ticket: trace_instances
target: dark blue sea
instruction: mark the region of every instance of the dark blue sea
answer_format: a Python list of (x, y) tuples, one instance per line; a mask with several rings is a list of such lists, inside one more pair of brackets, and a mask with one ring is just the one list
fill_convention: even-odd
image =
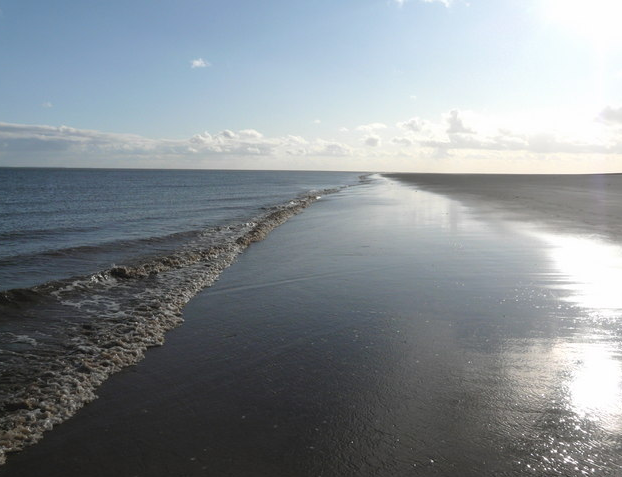
[(0, 168), (0, 464), (6, 452), (16, 451), (41, 438), (42, 432), (70, 417), (87, 402), (95, 398), (94, 390), (111, 374), (140, 360), (146, 348), (163, 344), (165, 332), (183, 322), (181, 310), (194, 295), (217, 280), (219, 276), (251, 243), (263, 239), (270, 231), (323, 196), (360, 183), (360, 174), (332, 172), (228, 171), (199, 170), (119, 170)]
[(197, 234), (216, 227), (233, 226), (251, 220), (268, 207), (279, 205), (300, 195), (357, 183), (358, 173), (315, 172), (172, 170), (19, 169), (0, 168), (0, 290), (29, 287), (49, 281), (96, 272), (112, 265), (173, 251)]

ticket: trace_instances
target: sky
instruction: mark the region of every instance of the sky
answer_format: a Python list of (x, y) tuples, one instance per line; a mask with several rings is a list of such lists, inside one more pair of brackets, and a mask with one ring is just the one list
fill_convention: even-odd
[(622, 31), (618, 27), (622, 4), (617, 0), (61, 0), (0, 0), (0, 166), (346, 170), (369, 171), (558, 173), (622, 172)]

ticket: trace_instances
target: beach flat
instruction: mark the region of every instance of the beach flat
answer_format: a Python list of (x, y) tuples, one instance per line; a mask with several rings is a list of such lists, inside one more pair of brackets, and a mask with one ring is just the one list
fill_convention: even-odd
[(548, 230), (545, 209), (536, 217), (505, 210), (502, 202), (479, 196), (478, 203), (449, 198), (414, 185), (376, 176), (374, 181), (327, 196), (250, 247), (215, 285), (196, 296), (184, 309), (185, 324), (167, 334), (166, 345), (149, 350), (144, 361), (111, 377), (97, 392), (99, 398), (45, 436), (41, 442), (9, 457), (0, 476), (204, 476), (339, 476), (458, 475), (463, 476), (526, 475), (614, 475), (622, 470), (622, 386), (620, 310), (614, 297), (606, 308), (589, 299), (590, 285), (558, 259), (565, 243), (581, 243), (609, 254), (609, 280), (619, 277), (619, 244), (606, 241), (608, 232), (620, 224), (609, 224), (597, 238), (560, 225), (574, 223), (571, 216), (553, 219)]

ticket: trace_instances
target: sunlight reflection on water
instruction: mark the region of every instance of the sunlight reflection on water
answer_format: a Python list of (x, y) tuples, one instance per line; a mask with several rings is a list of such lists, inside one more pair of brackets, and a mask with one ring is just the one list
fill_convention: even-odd
[(578, 414), (591, 419), (602, 421), (605, 425), (615, 422), (621, 415), (622, 389), (622, 373), (619, 360), (615, 358), (617, 354), (611, 346), (606, 344), (595, 343), (574, 345), (572, 350), (568, 350), (568, 356), (576, 359), (576, 366), (573, 375), (568, 384), (571, 405)]
[[(478, 203), (454, 201), (432, 193), (392, 188), (396, 202), (403, 204), (399, 218), (400, 231), (392, 241), (408, 235), (412, 249), (422, 250), (429, 263), (421, 261), (416, 269), (437, 279), (442, 289), (442, 305), (432, 308), (464, 334), (443, 341), (440, 357), (448, 357), (455, 348), (469, 356), (461, 384), (456, 386), (464, 392), (456, 401), (461, 413), (459, 419), (469, 430), (469, 439), (474, 440), (489, 435), (478, 426), (486, 426), (498, 433), (499, 442), (508, 437), (515, 452), (516, 475), (622, 475), (619, 454), (622, 426), (622, 292), (622, 247), (590, 236), (570, 235), (542, 227), (542, 222), (521, 221), (497, 208), (477, 208)], [(465, 288), (450, 291), (449, 287), (458, 277)], [(439, 342), (438, 334), (417, 344), (419, 349), (429, 342)], [(455, 383), (448, 379), (451, 384), (438, 395), (451, 395)], [(429, 324), (440, 330), (444, 321), (431, 319)], [(389, 216), (380, 215), (388, 227), (396, 225)], [(483, 306), (475, 319), (470, 315), (480, 302)], [(461, 299), (462, 309), (449, 308)], [(498, 319), (487, 314), (488, 309), (502, 317)], [(450, 377), (459, 368), (454, 367), (448, 366)], [(422, 290), (427, 282), (419, 281), (416, 288)], [(425, 299), (434, 295), (426, 289)], [(447, 407), (442, 412), (450, 412), (456, 407)], [(487, 337), (482, 342), (474, 337)], [(431, 429), (439, 425), (437, 418)], [(421, 336), (425, 330), (416, 329)], [(432, 369), (440, 369), (439, 362)]]
[(622, 363), (620, 351), (603, 325), (609, 323), (617, 327), (622, 315), (622, 294), (619, 289), (622, 282), (622, 247), (588, 237), (566, 236), (538, 232), (537, 236), (548, 244), (548, 253), (555, 271), (555, 288), (567, 293), (562, 299), (583, 310), (586, 326), (578, 326), (575, 341), (560, 343), (557, 350), (564, 358), (570, 371), (566, 385), (568, 404), (578, 417), (596, 421), (610, 430), (619, 430), (622, 416)]
[(589, 238), (556, 235), (550, 234), (538, 234), (550, 245), (549, 254), (560, 275), (560, 288), (570, 292), (567, 300), (584, 308), (596, 310), (604, 314), (618, 316), (622, 307), (622, 294), (619, 289), (622, 282), (622, 248), (617, 246)]

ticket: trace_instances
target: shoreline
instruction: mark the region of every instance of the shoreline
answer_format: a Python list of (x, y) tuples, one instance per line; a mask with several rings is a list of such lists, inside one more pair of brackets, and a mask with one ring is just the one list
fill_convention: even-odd
[[(32, 339), (26, 343), (34, 349), (29, 353), (9, 352), (3, 373), (5, 377), (0, 403), (4, 412), (0, 417), (0, 465), (5, 463), (7, 454), (17, 452), (42, 440), (45, 432), (69, 419), (84, 406), (97, 398), (96, 390), (114, 374), (141, 361), (149, 348), (162, 345), (168, 332), (183, 323), (181, 310), (193, 296), (216, 282), (221, 273), (233, 263), (251, 244), (262, 240), (274, 229), (316, 201), (320, 196), (314, 194), (298, 197), (263, 214), (256, 223), (251, 223), (229, 242), (190, 252), (184, 250), (157, 260), (132, 266), (118, 266), (97, 274), (82, 280), (84, 286), (111, 281), (129, 287), (131, 283), (141, 284), (144, 280), (152, 280), (180, 268), (189, 269), (190, 276), (175, 285), (173, 289), (161, 291), (155, 298), (142, 291), (141, 300), (123, 311), (123, 315), (99, 316), (94, 322), (80, 319), (72, 321), (64, 315), (63, 333), (69, 336), (56, 347), (62, 347), (62, 354), (52, 355), (48, 349), (39, 350), (41, 344)], [(19, 289), (1, 292), (6, 308), (17, 305), (17, 312), (22, 311), (19, 299), (28, 291), (34, 296), (51, 285), (46, 284), (23, 290)], [(66, 300), (70, 303), (74, 283), (49, 292), (61, 301)], [(82, 312), (82, 304), (75, 306)], [(322, 194), (334, 192), (326, 189)]]
[(549, 256), (549, 246), (501, 221), (499, 208), (481, 209), (386, 179), (328, 196), (273, 231), (265, 241), (255, 243), (208, 289), (201, 291), (184, 309), (185, 324), (167, 334), (167, 345), (150, 350), (143, 361), (111, 377), (99, 390), (100, 397), (38, 443), (10, 458), (0, 475), (29, 477), (41, 475), (41, 462), (46, 462), (48, 476), (168, 475), (303, 475), (408, 475), (519, 476), (529, 472), (578, 476), (591, 466), (605, 473), (622, 470), (622, 461), (617, 450), (622, 443), (620, 391), (588, 380), (581, 393), (572, 392), (599, 367), (622, 379), (618, 349), (621, 337), (614, 321), (585, 319), (588, 311), (564, 301), (573, 291), (555, 288), (570, 281)]

